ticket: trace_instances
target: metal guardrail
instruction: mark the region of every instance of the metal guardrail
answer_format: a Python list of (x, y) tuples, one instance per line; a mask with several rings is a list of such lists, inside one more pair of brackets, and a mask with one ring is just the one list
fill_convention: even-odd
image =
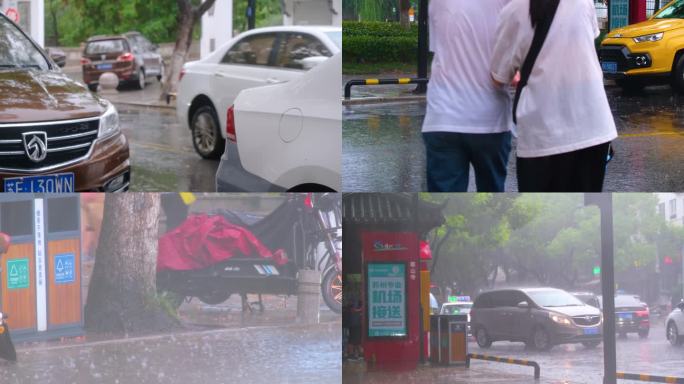
[(344, 93), (344, 99), (351, 99), (351, 87), (357, 85), (385, 85), (408, 84), (427, 84), (430, 80), (427, 78), (397, 78), (395, 79), (367, 79), (351, 80), (346, 83)]
[(470, 368), (470, 359), (476, 359), (497, 362), (511, 364), (519, 365), (528, 366), (534, 367), (534, 378), (539, 380), (540, 376), (540, 367), (538, 363), (533, 361), (528, 360), (508, 358), (492, 356), (481, 354), (475, 354), (471, 353), (466, 356), (466, 368)]
[(643, 374), (636, 374), (620, 372), (616, 372), (616, 377), (619, 379), (632, 380), (648, 382), (669, 383), (684, 383), (684, 378), (675, 377), (671, 376), (658, 376)]

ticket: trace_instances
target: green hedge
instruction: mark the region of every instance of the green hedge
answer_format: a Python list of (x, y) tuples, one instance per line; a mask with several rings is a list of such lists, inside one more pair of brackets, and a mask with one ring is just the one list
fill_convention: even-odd
[(414, 25), (408, 30), (402, 29), (398, 23), (376, 22), (352, 22), (348, 21), (343, 23), (343, 61), (350, 63), (370, 63), (393, 62), (411, 62), (416, 60), (418, 39), (418, 28)]

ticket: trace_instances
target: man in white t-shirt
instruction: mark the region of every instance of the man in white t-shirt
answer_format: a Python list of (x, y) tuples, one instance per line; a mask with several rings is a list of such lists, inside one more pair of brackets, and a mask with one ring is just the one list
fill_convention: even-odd
[(481, 192), (503, 192), (511, 144), (512, 119), (511, 115), (512, 101), (509, 93), (494, 86), (490, 77), (490, 64), (494, 47), (498, 13), (511, 0), (431, 0), (429, 6), (430, 48), (434, 55), (427, 97), (427, 110), (422, 129), (426, 149), (428, 190), (432, 192), (466, 192), (468, 187), (470, 164), (474, 167), (477, 190)]
[[(517, 109), (517, 159), (518, 187), (521, 192), (598, 192), (602, 190), (610, 144), (618, 136), (603, 83), (603, 76), (595, 49), (595, 40), (599, 35), (598, 21), (593, 0), (561, 0), (545, 41), (536, 60), (527, 84), (522, 90)], [(532, 14), (540, 21), (551, 18), (548, 3), (542, 0), (512, 0), (501, 12), (492, 62), (492, 79), (502, 85), (508, 84), (521, 68), (530, 49), (535, 33)]]

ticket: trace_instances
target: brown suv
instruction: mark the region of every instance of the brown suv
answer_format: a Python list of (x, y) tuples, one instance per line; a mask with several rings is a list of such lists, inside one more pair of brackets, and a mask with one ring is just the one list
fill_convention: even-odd
[(104, 72), (114, 72), (122, 83), (131, 83), (139, 89), (144, 89), (147, 79), (155, 76), (160, 82), (164, 75), (164, 66), (162, 57), (158, 52), (158, 47), (137, 32), (131, 32), (116, 36), (99, 36), (91, 37), (86, 43), (81, 61), (83, 72), (83, 80), (93, 92), (97, 89), (99, 78)]
[(128, 188), (130, 176), (129, 150), (127, 141), (119, 129), (118, 113), (113, 105), (91, 93), (83, 86), (65, 76), (48, 55), (15, 24), (0, 13), (0, 188), (7, 192), (27, 192), (122, 191)]

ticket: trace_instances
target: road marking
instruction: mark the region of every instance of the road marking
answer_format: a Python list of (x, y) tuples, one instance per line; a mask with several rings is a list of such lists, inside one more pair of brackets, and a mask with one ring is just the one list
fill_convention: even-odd
[(194, 153), (187, 151), (183, 151), (173, 147), (160, 144), (143, 142), (128, 142), (133, 146), (138, 146), (147, 149), (152, 149), (172, 153), (186, 155), (191, 155)]

